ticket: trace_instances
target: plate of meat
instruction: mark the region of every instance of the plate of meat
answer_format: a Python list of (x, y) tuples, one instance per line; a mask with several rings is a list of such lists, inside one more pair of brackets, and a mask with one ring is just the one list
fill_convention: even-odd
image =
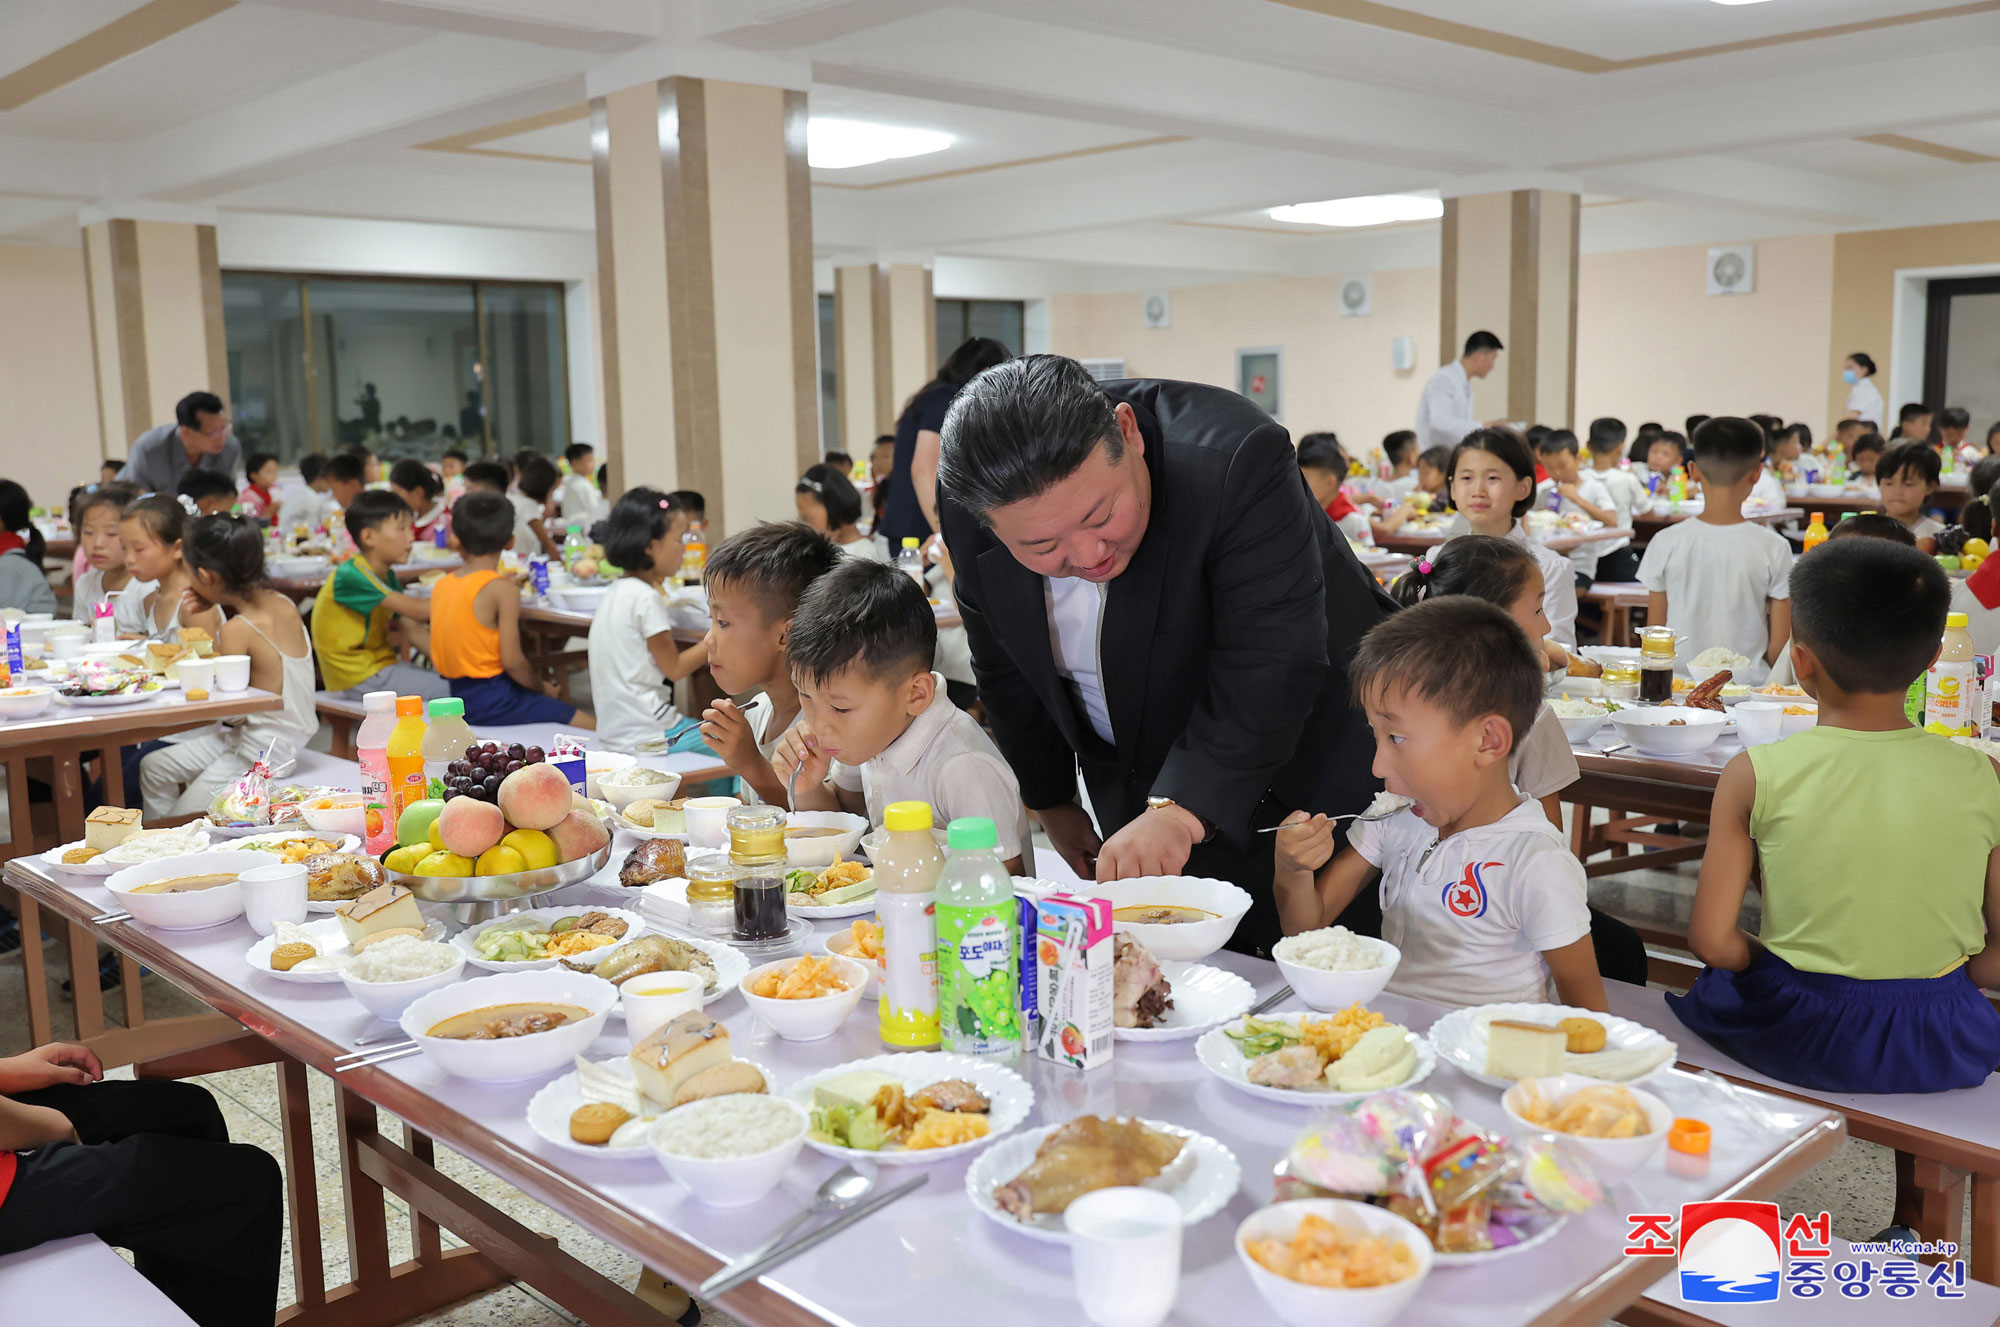
[(1060, 1124), (1011, 1135), (993, 1144), (967, 1169), (966, 1190), (974, 1206), (991, 1221), (1039, 1242), (1069, 1243), (1062, 1213), (1075, 1198), (1102, 1188), (1135, 1185), (1163, 1190), (1181, 1206), (1184, 1225), (1192, 1225), (1218, 1213), (1238, 1191), (1242, 1171), (1235, 1155), (1220, 1142), (1182, 1127), (1155, 1120), (1082, 1115)]
[(1192, 1038), (1243, 1015), (1255, 1000), (1254, 989), (1246, 979), (1219, 968), (1197, 964), (1159, 961), (1141, 944), (1121, 931), (1114, 936), (1114, 1037), (1122, 1041), (1168, 1041)]

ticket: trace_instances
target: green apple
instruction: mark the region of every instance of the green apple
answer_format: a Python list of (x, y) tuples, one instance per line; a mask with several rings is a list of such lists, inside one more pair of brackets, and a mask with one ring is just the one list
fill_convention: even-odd
[(445, 807), (443, 801), (434, 799), (423, 799), (407, 805), (397, 820), (396, 835), (398, 844), (404, 846), (414, 846), (429, 843), (431, 828)]

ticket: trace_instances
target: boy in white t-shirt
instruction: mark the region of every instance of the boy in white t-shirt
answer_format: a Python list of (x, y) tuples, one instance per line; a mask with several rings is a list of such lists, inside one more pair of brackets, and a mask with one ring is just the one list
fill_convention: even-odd
[(1794, 555), (1784, 537), (1742, 516), (1742, 505), (1763, 466), (1764, 436), (1759, 424), (1743, 418), (1715, 417), (1702, 424), (1696, 433), (1694, 462), (1706, 497), (1701, 514), (1669, 527), (1650, 542), (1640, 563), (1639, 580), (1649, 591), (1648, 622), (1672, 627), (1680, 637), (1683, 661), (1717, 645), (1752, 660), (1746, 677), (1737, 680), (1760, 685), (1790, 636), (1789, 578)]
[(574, 443), (565, 449), (564, 458), (570, 468), (570, 473), (562, 478), (557, 497), (559, 513), (563, 520), (582, 519), (586, 533), (605, 506), (604, 496), (595, 480), (597, 464), (593, 447), (587, 443)]
[(1542, 669), (1534, 647), (1504, 608), (1459, 594), (1423, 602), (1385, 619), (1366, 636), (1349, 670), (1378, 742), (1374, 768), (1391, 794), (1414, 800), (1384, 820), (1356, 823), (1336, 856), (1329, 820), (1296, 812), (1277, 835), (1275, 893), (1287, 934), (1330, 924), (1378, 870), (1382, 875), (1383, 937), (1403, 952), (1390, 991), (1452, 1007), (1548, 999), (1603, 1012), (1607, 1006), (1591, 940), (1584, 870), (1538, 805), (1510, 782), (1509, 759), (1518, 734), (1527, 734), (1542, 706)]
[(927, 597), (912, 578), (887, 564), (851, 559), (813, 582), (801, 597), (785, 644), (803, 720), (784, 734), (772, 761), (777, 774), (789, 783), (797, 770), (795, 810), (846, 810), (879, 825), (888, 804), (909, 799), (930, 804), (936, 824), (967, 817), (989, 818), (998, 830), (997, 852), (1012, 874), (1027, 874), (1032, 864), (1030, 829), (1017, 778), (991, 738), (947, 697), (943, 678), (932, 670), (938, 630)]
[[(1628, 431), (1622, 420), (1603, 416), (1590, 422), (1587, 445), (1592, 476), (1602, 487), (1610, 500), (1616, 527), (1631, 528), (1635, 513), (1650, 509), (1651, 497), (1643, 480), (1624, 464)], [(1628, 583), (1636, 578), (1640, 557), (1629, 536), (1596, 545), (1598, 562), (1595, 580)]]
[[(1538, 497), (1545, 506), (1551, 506), (1560, 515), (1580, 514), (1609, 528), (1615, 524), (1616, 516), (1609, 493), (1591, 472), (1580, 467), (1578, 439), (1569, 429), (1556, 429), (1545, 434), (1536, 442), (1537, 458), (1550, 477), (1546, 484), (1538, 487)], [(1578, 589), (1587, 589), (1597, 577), (1601, 546), (1593, 543), (1578, 546), (1567, 555)]]

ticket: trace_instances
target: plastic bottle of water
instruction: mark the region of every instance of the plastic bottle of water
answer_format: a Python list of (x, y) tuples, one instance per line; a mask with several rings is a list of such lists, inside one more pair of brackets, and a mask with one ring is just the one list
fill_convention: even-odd
[(920, 540), (914, 536), (905, 536), (901, 543), (901, 549), (897, 556), (896, 565), (898, 569), (911, 576), (928, 596), (928, 585), (926, 580), (924, 562), (920, 546)]
[(589, 551), (589, 541), (583, 530), (583, 522), (581, 518), (572, 518), (567, 523), (567, 532), (562, 545), (562, 556), (565, 567), (571, 567)]

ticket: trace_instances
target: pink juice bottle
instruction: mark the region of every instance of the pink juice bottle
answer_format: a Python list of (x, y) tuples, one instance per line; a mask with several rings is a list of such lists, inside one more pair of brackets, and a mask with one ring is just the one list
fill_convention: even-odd
[(389, 738), (397, 722), (395, 711), (397, 693), (385, 690), (367, 693), (363, 698), (365, 715), (356, 737), (364, 809), (365, 849), (371, 856), (379, 856), (396, 846), (396, 820), (391, 811), (387, 749)]

